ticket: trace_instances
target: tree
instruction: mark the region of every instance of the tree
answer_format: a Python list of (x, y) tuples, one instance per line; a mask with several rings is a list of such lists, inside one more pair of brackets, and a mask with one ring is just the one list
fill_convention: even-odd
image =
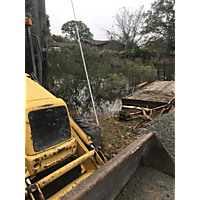
[(25, 0), (25, 13), (26, 11), (30, 12), (28, 11), (32, 6), (33, 8), (33, 0)]
[(62, 31), (62, 33), (66, 34), (65, 37), (68, 38), (75, 40), (77, 43), (78, 39), (76, 27), (76, 25), (78, 26), (80, 39), (81, 41), (85, 39), (91, 39), (93, 38), (93, 34), (91, 33), (89, 28), (81, 21), (75, 21), (73, 20), (68, 22), (64, 24), (63, 24), (61, 29)]
[(140, 33), (142, 29), (142, 24), (143, 26), (145, 12), (143, 11), (143, 7), (145, 6), (141, 6), (138, 10), (133, 11), (132, 8), (128, 8), (124, 7), (120, 8), (118, 13), (116, 13), (114, 17), (115, 23), (111, 29), (106, 31), (108, 38), (112, 39), (119, 40), (124, 44), (130, 49), (131, 49), (134, 47), (138, 46), (142, 38)]
[(57, 42), (64, 43), (70, 42), (70, 40), (66, 38), (59, 35), (57, 35), (53, 34), (52, 37), (53, 40)]
[(146, 19), (145, 24), (146, 24), (144, 28), (143, 33), (145, 35), (148, 42), (157, 41), (162, 39), (163, 43), (167, 44), (166, 45), (166, 51), (170, 52), (175, 50), (175, 10), (174, 8), (175, 4), (175, 0), (158, 0), (151, 4), (151, 8), (146, 14)]

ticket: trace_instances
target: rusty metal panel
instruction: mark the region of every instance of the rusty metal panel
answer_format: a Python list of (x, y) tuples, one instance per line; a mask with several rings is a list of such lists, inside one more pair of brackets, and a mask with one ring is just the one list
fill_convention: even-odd
[(71, 199), (76, 200), (80, 199), (83, 200), (93, 199), (98, 200), (102, 199), (107, 200), (114, 199), (121, 190), (138, 167), (139, 165), (143, 165), (147, 166), (154, 167), (159, 170), (172, 176), (174, 176), (175, 166), (174, 162), (164, 148), (157, 139), (153, 133), (149, 133), (141, 136), (141, 137), (126, 148), (120, 153), (100, 168), (78, 185), (69, 192), (59, 198), (61, 200), (66, 200)]
[(53, 166), (54, 166), (59, 163), (73, 155), (76, 152), (77, 148), (77, 142), (75, 138), (71, 138), (71, 139), (64, 143), (52, 149), (47, 150), (39, 154), (33, 155), (34, 156), (29, 156), (25, 154), (25, 164), (27, 168), (29, 171), (30, 175), (34, 175), (48, 169)]

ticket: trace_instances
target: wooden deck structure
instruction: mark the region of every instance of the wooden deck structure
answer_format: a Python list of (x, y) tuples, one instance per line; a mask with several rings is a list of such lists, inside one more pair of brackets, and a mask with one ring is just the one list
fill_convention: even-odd
[(175, 100), (175, 81), (156, 81), (154, 82), (146, 85), (128, 96), (121, 99), (121, 106), (119, 111), (120, 117), (126, 120), (127, 120), (139, 117), (142, 115), (147, 118), (151, 119), (151, 116), (153, 112), (158, 111), (162, 111), (167, 110), (171, 107)]

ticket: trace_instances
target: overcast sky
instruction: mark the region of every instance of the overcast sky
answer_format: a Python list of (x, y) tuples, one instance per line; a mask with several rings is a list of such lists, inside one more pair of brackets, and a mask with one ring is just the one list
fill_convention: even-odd
[[(146, 10), (150, 9), (151, 5), (155, 0), (102, 0), (98, 1), (90, 0), (73, 0), (74, 10), (75, 8), (76, 19), (81, 21), (87, 25), (94, 36), (94, 40), (107, 40), (105, 33), (101, 27), (108, 29), (112, 26), (114, 22), (113, 17), (120, 7), (130, 7), (134, 10), (138, 9), (142, 5), (144, 5), (144, 9)], [(74, 20), (73, 10), (72, 9), (71, 0), (45, 0), (46, 8), (46, 14), (48, 14), (50, 19), (51, 28), (51, 33), (57, 35), (63, 35), (61, 29), (63, 24), (69, 21)]]

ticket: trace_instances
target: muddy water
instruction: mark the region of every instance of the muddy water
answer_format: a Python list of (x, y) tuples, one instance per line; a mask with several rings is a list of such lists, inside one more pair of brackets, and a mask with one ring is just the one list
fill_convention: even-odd
[[(99, 115), (108, 113), (118, 111), (120, 107), (120, 99), (130, 94), (134, 91), (134, 88), (127, 85), (125, 89), (119, 90), (121, 89), (117, 89), (110, 91), (106, 91), (102, 98), (97, 98), (98, 94), (92, 94), (94, 95), (94, 99), (96, 111)], [(74, 105), (68, 105), (68, 107), (70, 111), (71, 116), (74, 118), (82, 116), (93, 116), (94, 114), (91, 98), (88, 94), (90, 93), (86, 94), (85, 89), (81, 93), (80, 91), (79, 96), (75, 96), (72, 98), (77, 99), (77, 102), (81, 103), (81, 105), (77, 105), (74, 101)], [(166, 80), (168, 81), (175, 80), (175, 65), (170, 64), (165, 66), (165, 72)]]
[[(110, 94), (109, 95), (105, 95), (105, 98), (98, 99), (94, 97), (95, 107), (97, 114), (97, 115), (101, 115), (110, 113), (114, 112), (119, 111), (120, 105), (120, 100), (121, 98), (126, 96), (132, 92), (133, 91), (132, 89), (130, 90), (117, 91), (116, 93), (110, 92)], [(88, 117), (89, 116), (94, 116), (94, 113), (91, 98), (88, 94), (86, 101), (80, 106), (75, 105), (68, 105), (69, 111), (70, 111), (70, 115), (74, 118), (82, 116)]]

